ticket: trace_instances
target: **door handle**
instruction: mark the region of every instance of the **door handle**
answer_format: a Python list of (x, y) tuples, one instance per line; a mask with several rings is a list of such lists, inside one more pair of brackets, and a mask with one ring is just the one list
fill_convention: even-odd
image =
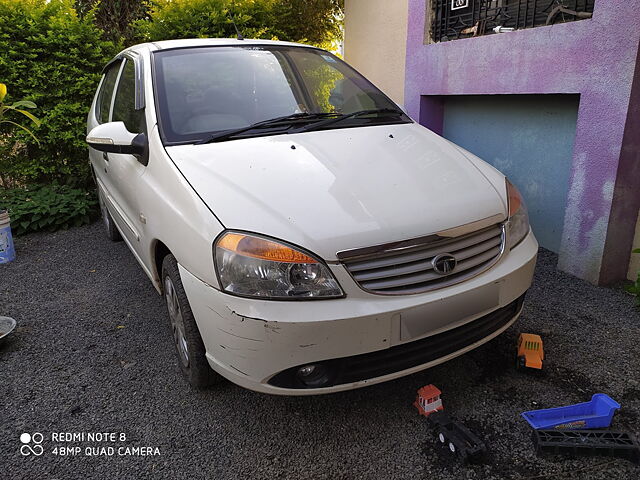
[(108, 154), (107, 152), (103, 152), (103, 159), (108, 162), (109, 161)]

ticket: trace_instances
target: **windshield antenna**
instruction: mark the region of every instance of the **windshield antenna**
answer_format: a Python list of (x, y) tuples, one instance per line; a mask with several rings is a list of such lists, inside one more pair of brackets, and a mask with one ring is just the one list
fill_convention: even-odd
[(244, 37), (239, 30), (235, 22), (233, 15), (229, 14), (231, 20), (237, 34), (237, 40), (244, 40)]

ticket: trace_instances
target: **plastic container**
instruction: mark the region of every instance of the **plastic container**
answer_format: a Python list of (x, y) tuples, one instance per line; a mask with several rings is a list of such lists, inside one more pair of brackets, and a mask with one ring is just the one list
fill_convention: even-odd
[(538, 454), (545, 453), (575, 455), (579, 454), (594, 455), (600, 455), (627, 459), (640, 465), (640, 446), (635, 438), (631, 433), (606, 430), (533, 430), (533, 440)]
[(16, 321), (12, 318), (8, 317), (0, 316), (0, 343), (15, 329), (16, 325)]
[(601, 428), (609, 427), (615, 410), (619, 409), (621, 405), (605, 394), (593, 394), (591, 401), (562, 407), (530, 411), (522, 413), (523, 418), (535, 429), (568, 429)]
[(15, 260), (15, 251), (10, 224), (10, 218), (6, 210), (0, 210), (0, 264), (8, 263)]

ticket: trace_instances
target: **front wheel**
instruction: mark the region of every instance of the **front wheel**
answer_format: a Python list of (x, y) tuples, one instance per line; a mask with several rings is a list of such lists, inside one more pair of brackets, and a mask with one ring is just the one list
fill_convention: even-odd
[(172, 333), (180, 367), (183, 374), (189, 383), (196, 388), (201, 388), (209, 386), (220, 381), (221, 377), (211, 369), (205, 355), (206, 351), (180, 278), (177, 263), (173, 255), (169, 254), (164, 259), (162, 265), (162, 275), (164, 295), (167, 305)]

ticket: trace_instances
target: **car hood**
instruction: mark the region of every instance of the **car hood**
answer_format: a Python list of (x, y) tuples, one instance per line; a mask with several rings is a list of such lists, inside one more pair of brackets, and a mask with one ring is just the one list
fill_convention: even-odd
[(403, 124), (339, 129), (251, 138), (201, 145), (167, 146), (167, 152), (184, 176), (225, 227), (269, 235), (301, 246), (328, 260), (335, 260), (338, 251), (415, 238), (498, 215), (506, 217), (504, 177), (477, 159), (473, 160), (454, 145), (418, 124)]

